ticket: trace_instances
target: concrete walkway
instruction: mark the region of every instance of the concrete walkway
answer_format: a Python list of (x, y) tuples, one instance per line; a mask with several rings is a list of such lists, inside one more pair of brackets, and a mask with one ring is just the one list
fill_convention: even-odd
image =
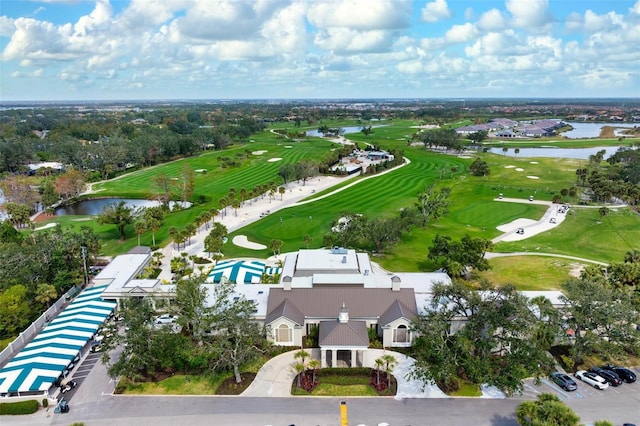
[[(294, 356), (297, 349), (277, 356), (268, 361), (258, 372), (253, 382), (240, 396), (245, 397), (291, 397), (291, 387), (296, 375), (293, 365), (297, 362)], [(393, 370), (393, 374), (396, 378), (398, 385), (396, 399), (417, 398), (447, 398), (449, 397), (434, 384), (424, 386), (421, 381), (406, 377), (413, 367), (414, 359), (397, 352), (378, 349), (369, 349), (363, 354), (363, 367), (375, 368), (374, 360), (388, 353), (396, 357), (397, 363)], [(311, 354), (311, 358), (320, 359), (320, 349), (304, 349)]]

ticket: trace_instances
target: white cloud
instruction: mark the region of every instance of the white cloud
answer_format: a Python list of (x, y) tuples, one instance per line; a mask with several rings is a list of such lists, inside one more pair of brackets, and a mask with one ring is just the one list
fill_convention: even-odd
[(463, 43), (469, 41), (473, 39), (478, 35), (478, 31), (474, 25), (470, 23), (466, 23), (462, 25), (453, 25), (445, 34), (445, 40), (449, 43)]
[(0, 36), (7, 37), (11, 37), (15, 31), (16, 29), (14, 21), (15, 20), (6, 16), (0, 16)]
[(506, 20), (502, 12), (496, 9), (492, 9), (484, 13), (483, 13), (476, 26), (483, 31), (489, 32), (496, 31), (500, 31), (506, 28)]
[(38, 78), (42, 76), (43, 74), (43, 68), (39, 68), (35, 70), (30, 72), (19, 71), (15, 71), (10, 74), (12, 78)]
[(268, 21), (264, 25), (261, 31), (263, 37), (271, 47), (273, 54), (284, 53), (304, 55), (305, 51), (306, 33), (304, 18), (304, 8), (299, 4), (292, 4), (292, 5), (279, 11)]
[(630, 13), (637, 15), (640, 15), (640, 0), (639, 0), (630, 8), (629, 9)]
[(451, 17), (451, 12), (446, 1), (447, 0), (435, 0), (435, 1), (427, 3), (421, 11), (421, 19), (425, 22), (433, 23), (443, 19)]
[(391, 40), (388, 33), (384, 31), (359, 31), (343, 28), (330, 28), (323, 31), (319, 31), (314, 39), (314, 43), (323, 49), (331, 51), (336, 53), (377, 52), (388, 50), (391, 45)]
[(411, 0), (331, 0), (320, 2), (311, 2), (306, 16), (312, 24), (322, 29), (338, 27), (359, 30), (389, 30), (406, 28), (410, 25), (412, 5)]
[(515, 27), (524, 28), (531, 30), (536, 29), (543, 30), (547, 30), (550, 24), (551, 20), (548, 10), (548, 0), (506, 0), (506, 7), (512, 16), (512, 23)]

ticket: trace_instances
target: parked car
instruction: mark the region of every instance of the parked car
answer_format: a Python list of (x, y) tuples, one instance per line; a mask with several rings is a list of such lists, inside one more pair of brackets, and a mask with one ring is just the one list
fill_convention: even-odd
[(556, 224), (557, 222), (556, 218), (552, 218), (554, 217), (550, 218), (549, 222), (552, 224)]
[(594, 373), (583, 370), (580, 370), (575, 373), (575, 377), (590, 385), (599, 390), (606, 390), (609, 386), (605, 379)]
[(559, 372), (553, 372), (550, 376), (551, 380), (555, 382), (559, 386), (566, 391), (574, 391), (577, 389), (577, 385), (575, 381), (567, 375)]
[(61, 393), (63, 394), (68, 392), (77, 387), (77, 382), (74, 380), (69, 380), (66, 384), (62, 386)]
[(534, 197), (533, 196), (529, 196), (529, 201), (533, 201), (534, 199)]
[(606, 370), (612, 371), (618, 375), (623, 381), (627, 383), (631, 383), (635, 382), (637, 378), (635, 373), (629, 369), (620, 366), (616, 366), (608, 364), (601, 367)]
[(178, 317), (170, 314), (164, 314), (159, 316), (155, 319), (156, 324), (171, 324), (176, 322), (177, 318)]
[(516, 231), (517, 234), (524, 234), (524, 229), (522, 228), (518, 228)]
[(588, 371), (598, 375), (604, 379), (612, 386), (617, 387), (623, 383), (620, 377), (614, 372), (610, 370), (606, 370), (598, 367), (592, 367)]

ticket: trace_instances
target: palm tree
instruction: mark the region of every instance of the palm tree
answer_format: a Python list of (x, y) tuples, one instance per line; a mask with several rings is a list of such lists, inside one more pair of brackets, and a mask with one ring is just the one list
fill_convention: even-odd
[(232, 202), (232, 206), (234, 210), (234, 213), (237, 218), (238, 215), (238, 210), (241, 206), (241, 201), (236, 199), (235, 198)]
[(197, 226), (195, 224), (191, 223), (185, 226), (185, 235), (187, 240), (188, 238), (188, 243), (191, 244), (191, 242), (190, 240), (192, 236), (196, 234), (197, 230)]
[(163, 256), (163, 255), (161, 252), (157, 251), (152, 254), (152, 258), (154, 259), (154, 265), (156, 266), (160, 266), (161, 264), (161, 260)]
[(220, 213), (218, 209), (214, 208), (213, 208), (209, 210), (210, 215), (211, 215), (210, 217), (213, 223), (214, 221), (215, 223), (215, 217), (219, 215)]
[(302, 364), (304, 365), (305, 363), (306, 358), (310, 357), (310, 353), (306, 351), (303, 349), (301, 349), (294, 354), (294, 358), (296, 359), (300, 359)]
[(159, 220), (155, 218), (149, 217), (147, 220), (147, 227), (152, 233), (152, 246), (154, 247), (156, 246), (155, 233), (156, 232), (160, 229), (161, 224)]
[(305, 245), (308, 250), (310, 243), (311, 245), (312, 239), (312, 238), (309, 234), (305, 234), (303, 238), (303, 242)]
[(278, 186), (278, 193), (279, 193), (281, 197), (281, 202), (283, 199), (283, 195), (285, 194), (286, 190), (284, 186), (280, 186), (279, 188)]
[(247, 191), (245, 188), (241, 188), (239, 192), (241, 205), (243, 205), (245, 198), (246, 200), (247, 195)]
[(134, 223), (134, 229), (137, 235), (138, 239), (138, 246), (140, 246), (141, 242), (141, 236), (146, 230), (147, 229), (147, 225), (143, 219), (140, 219)]
[(280, 248), (282, 247), (283, 243), (283, 241), (282, 240), (272, 239), (270, 242), (269, 246), (270, 248), (273, 252), (274, 256), (277, 256), (280, 252)]
[(316, 378), (316, 371), (321, 367), (321, 363), (319, 360), (315, 359), (311, 359), (308, 364), (308, 368), (312, 370), (312, 384), (315, 384)]
[(386, 354), (382, 356), (382, 360), (384, 361), (385, 365), (385, 372), (387, 379), (387, 388), (389, 388), (391, 383), (391, 373), (397, 362), (396, 358), (392, 355), (390, 354)]
[(295, 363), (294, 365), (294, 369), (297, 374), (297, 386), (299, 389), (301, 385), (300, 380), (301, 382), (301, 376), (303, 373), (305, 369), (305, 365), (302, 363)]
[(179, 233), (178, 229), (174, 226), (173, 226), (169, 228), (168, 232), (174, 243), (174, 247), (177, 242), (178, 240), (178, 233)]
[(223, 218), (226, 212), (226, 208), (229, 202), (229, 201), (227, 198), (223, 197), (219, 200), (220, 209), (222, 210), (222, 213), (221, 215)]
[(374, 362), (376, 366), (376, 370), (377, 378), (376, 385), (379, 386), (380, 384), (380, 370), (384, 364), (384, 360), (381, 358), (376, 358)]

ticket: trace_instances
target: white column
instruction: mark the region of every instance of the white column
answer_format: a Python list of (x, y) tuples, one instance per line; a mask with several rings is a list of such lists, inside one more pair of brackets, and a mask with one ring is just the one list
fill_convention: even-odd
[(336, 368), (337, 366), (337, 351), (336, 349), (332, 349), (332, 368)]
[(321, 368), (327, 368), (326, 355), (326, 349), (321, 349)]
[(352, 351), (351, 349), (351, 363), (350, 367), (352, 368), (357, 367), (357, 350), (353, 349)]

